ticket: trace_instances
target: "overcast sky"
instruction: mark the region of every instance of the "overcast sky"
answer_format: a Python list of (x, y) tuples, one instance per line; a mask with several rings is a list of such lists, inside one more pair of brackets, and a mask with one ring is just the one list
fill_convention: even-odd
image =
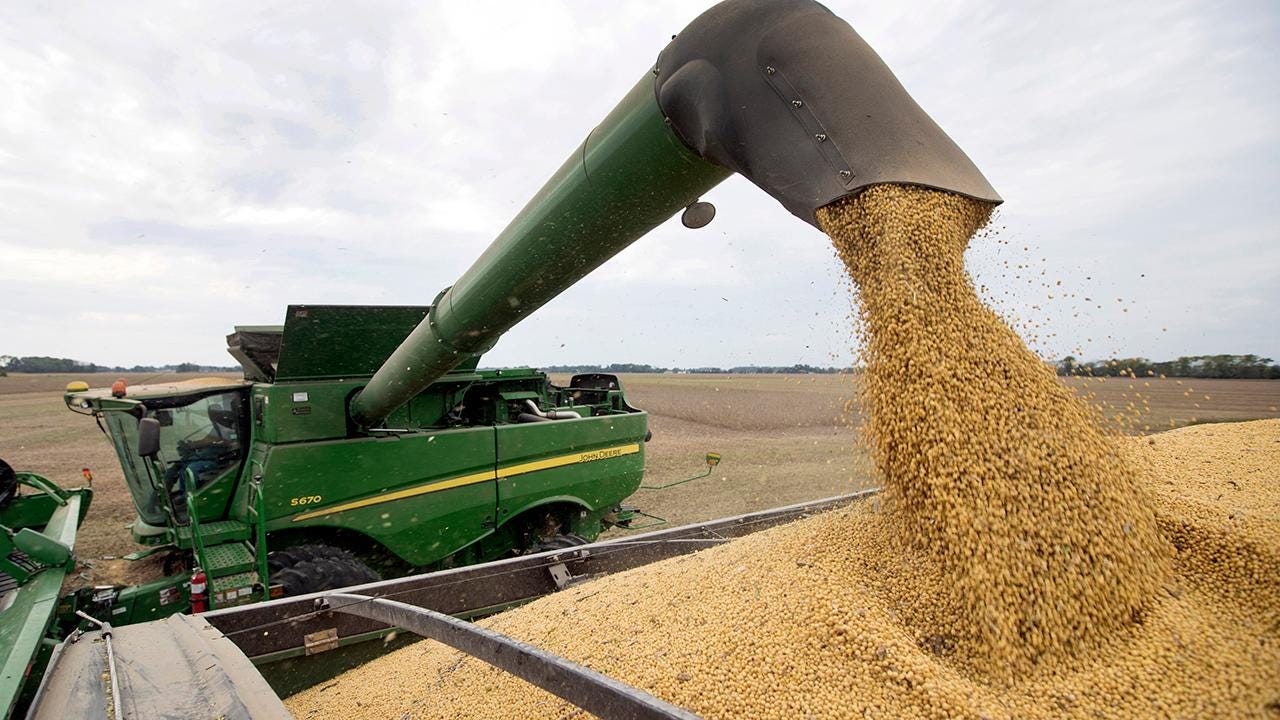
[[(232, 363), (222, 338), (235, 324), (279, 324), (289, 303), (425, 304), (451, 284), (653, 61), (668, 39), (706, 6), (704, 2), (472, 2), (328, 3), (6, 3), (0, 26), (0, 354), (67, 356), (105, 364)], [(1224, 352), (1280, 355), (1280, 5), (1271, 0), (1220, 2), (883, 2), (832, 0), (828, 6), (854, 26), (888, 63), (915, 98), (970, 155), (1004, 197), (998, 240), (976, 240), (968, 265), (1005, 313), (1041, 325), (1035, 347), (1044, 354), (1173, 356)], [(485, 361), (495, 365), (632, 362), (679, 366), (848, 362), (850, 297), (827, 239), (737, 176), (708, 194), (719, 213), (709, 228), (690, 232), (673, 219), (510, 332)]]

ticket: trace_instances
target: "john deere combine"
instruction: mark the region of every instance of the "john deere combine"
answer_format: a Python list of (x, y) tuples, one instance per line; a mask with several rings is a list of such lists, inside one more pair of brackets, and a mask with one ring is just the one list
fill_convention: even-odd
[[(428, 632), (488, 659), (501, 657), (492, 637), (377, 597), (391, 595), (454, 614), (479, 614), (573, 581), (573, 568), (607, 572), (698, 546), (671, 543), (704, 537), (704, 528), (678, 530), (642, 541), (574, 547), (633, 516), (621, 503), (641, 483), (647, 416), (629, 404), (616, 376), (580, 375), (561, 388), (533, 369), (477, 371), (477, 360), (511, 327), (682, 208), (685, 225), (700, 228), (714, 213), (699, 197), (737, 171), (810, 225), (820, 207), (879, 183), (915, 183), (998, 203), (999, 197), (969, 159), (914, 102), (875, 53), (849, 26), (812, 0), (728, 0), (707, 11), (685, 29), (472, 266), (427, 307), (291, 306), (281, 328), (237, 328), (228, 345), (245, 369), (245, 380), (97, 390), (69, 387), (67, 407), (99, 418), (116, 448), (137, 507), (134, 538), (170, 556), (170, 576), (138, 587), (81, 591), (65, 605), (101, 620), (133, 622), (213, 607), (208, 620), (257, 662), (319, 652), (375, 635), (388, 624)], [(540, 656), (525, 645), (512, 668), (602, 716), (631, 707), (630, 717), (686, 717), (588, 674), (553, 675), (573, 664)], [(465, 568), (365, 585), (361, 595), (325, 594), (243, 608), (229, 607), (278, 594), (305, 593), (407, 572), (487, 561), (514, 554), (473, 571)], [(808, 506), (708, 524), (718, 540), (812, 509)], [(95, 664), (55, 666), (50, 688), (77, 688), (75, 677), (115, 676)], [(39, 718), (81, 713), (62, 690), (48, 690)], [(127, 672), (137, 672), (148, 660), (139, 656)]]
[(204, 610), (265, 599), (270, 593), (295, 595), (429, 569), (475, 563), (533, 550), (586, 543), (608, 525), (629, 523), (634, 513), (620, 504), (640, 485), (647, 415), (628, 404), (618, 379), (611, 375), (578, 375), (564, 388), (553, 386), (545, 374), (531, 369), (477, 370), (478, 355), (471, 355), (400, 404), (357, 420), (350, 407), (391, 352), (434, 313), (427, 307), (290, 306), (283, 327), (238, 328), (228, 339), (229, 349), (245, 368), (245, 380), (200, 380), (174, 384), (90, 390), (74, 383), (64, 398), (69, 408), (100, 419), (119, 457), (138, 515), (131, 527), (135, 541), (165, 553), (173, 574), (138, 587), (81, 591), (76, 606), (121, 623), (153, 619), (194, 607)]

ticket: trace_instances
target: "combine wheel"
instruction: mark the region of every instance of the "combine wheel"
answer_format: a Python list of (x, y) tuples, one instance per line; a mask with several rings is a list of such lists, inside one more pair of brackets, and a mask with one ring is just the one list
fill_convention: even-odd
[(317, 544), (307, 544), (272, 551), (268, 558), (271, 585), (282, 585), (285, 596), (294, 596), (357, 585), (378, 580), (379, 575), (349, 552), (340, 548)]

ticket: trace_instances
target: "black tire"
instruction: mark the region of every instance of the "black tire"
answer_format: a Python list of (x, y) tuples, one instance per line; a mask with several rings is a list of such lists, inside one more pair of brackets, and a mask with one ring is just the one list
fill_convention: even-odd
[(269, 565), (275, 560), (276, 569), (270, 571), (270, 581), (271, 585), (281, 585), (285, 596), (294, 596), (335, 589), (372, 582), (380, 579), (377, 573), (347, 551), (329, 546), (319, 545), (302, 545), (271, 552), (268, 559)]
[(268, 555), (268, 572), (273, 575), (278, 571), (305, 561), (312, 561), (323, 558), (338, 558), (355, 561), (355, 556), (348, 551), (337, 547), (321, 544), (302, 544), (270, 551)]
[(191, 553), (181, 552), (171, 552), (164, 556), (162, 562), (162, 574), (167, 577), (182, 572), (186, 572), (190, 570), (193, 563)]

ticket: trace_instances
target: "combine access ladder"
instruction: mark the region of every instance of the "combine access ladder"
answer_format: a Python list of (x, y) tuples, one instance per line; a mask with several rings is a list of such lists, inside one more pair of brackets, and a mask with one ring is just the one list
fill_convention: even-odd
[(265, 522), (260, 480), (256, 477), (249, 482), (249, 496), (247, 503), (248, 523), (226, 520), (202, 524), (199, 520), (192, 494), (187, 492), (188, 525), (178, 527), (178, 546), (193, 549), (198, 567), (208, 576), (209, 610), (269, 599), (269, 579)]

